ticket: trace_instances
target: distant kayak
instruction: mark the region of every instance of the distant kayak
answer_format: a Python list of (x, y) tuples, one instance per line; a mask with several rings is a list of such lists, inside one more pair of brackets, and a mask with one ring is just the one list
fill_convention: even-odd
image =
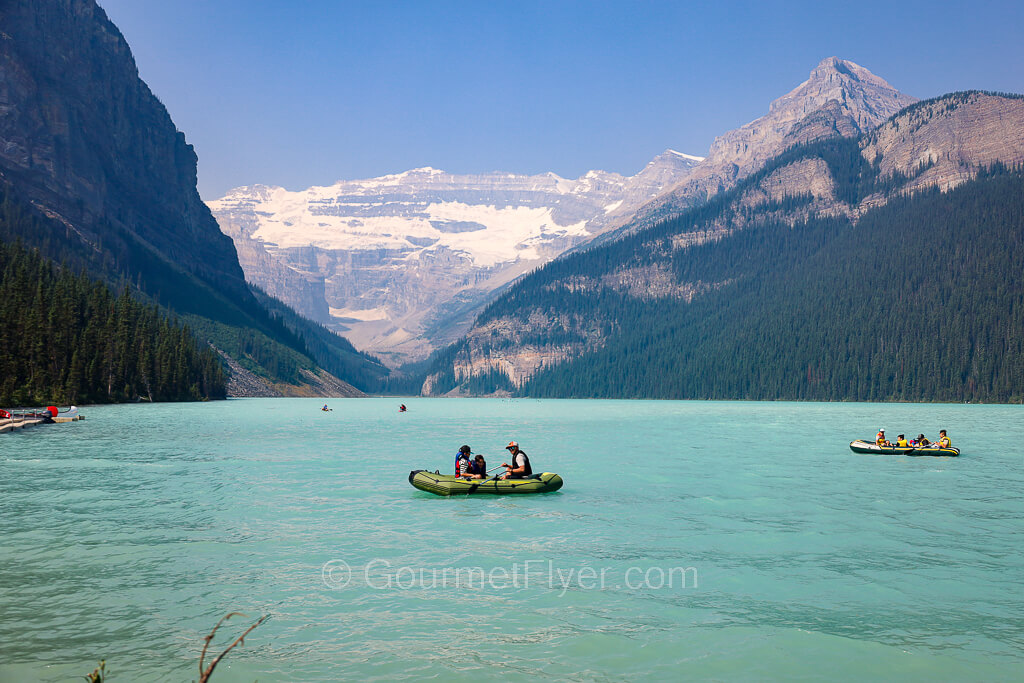
[(502, 495), (513, 494), (545, 493), (559, 490), (563, 484), (563, 480), (558, 474), (550, 473), (537, 474), (525, 479), (473, 479), (457, 478), (453, 475), (434, 473), (424, 470), (415, 470), (409, 473), (409, 481), (415, 488), (442, 496), (480, 494)]
[(943, 457), (954, 457), (959, 456), (960, 452), (958, 448), (942, 448), (933, 444), (921, 447), (882, 447), (872, 442), (857, 440), (850, 443), (851, 450), (856, 453), (880, 455), (934, 456)]

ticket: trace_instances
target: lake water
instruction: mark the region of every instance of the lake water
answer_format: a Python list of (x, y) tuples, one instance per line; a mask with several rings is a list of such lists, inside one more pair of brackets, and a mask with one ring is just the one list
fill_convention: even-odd
[[(229, 622), (218, 645), (263, 614), (271, 616), (218, 666), (213, 681), (448, 680), (848, 680), (1019, 680), (1024, 666), (1024, 408), (1017, 406), (435, 399), (404, 399), (410, 412), (398, 414), (398, 399), (331, 400), (332, 412), (320, 412), (321, 399), (253, 399), (201, 404), (88, 407), (85, 421), (0, 435), (0, 681), (63, 681), (86, 674), (104, 657), (115, 681), (184, 681), (196, 679), (203, 636), (230, 610), (250, 615)], [(417, 491), (407, 483), (410, 469), (452, 470), (454, 453), (464, 442), (498, 466), (510, 438), (518, 440), (538, 471), (556, 471), (566, 480), (560, 493), (533, 496), (448, 499)], [(934, 436), (945, 427), (963, 456), (944, 458), (853, 455), (847, 445), (854, 438), (872, 438), (877, 429)]]

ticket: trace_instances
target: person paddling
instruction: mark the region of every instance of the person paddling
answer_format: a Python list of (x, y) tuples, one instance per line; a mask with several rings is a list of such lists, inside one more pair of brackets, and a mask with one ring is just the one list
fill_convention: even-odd
[(520, 479), (526, 478), (532, 475), (532, 470), (529, 459), (526, 453), (519, 449), (519, 444), (515, 441), (511, 441), (505, 448), (511, 452), (512, 465), (503, 462), (502, 467), (506, 468), (506, 473), (500, 478), (505, 479), (515, 478)]

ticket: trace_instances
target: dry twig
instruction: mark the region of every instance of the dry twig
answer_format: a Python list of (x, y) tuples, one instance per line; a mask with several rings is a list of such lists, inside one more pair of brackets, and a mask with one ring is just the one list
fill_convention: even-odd
[(88, 683), (103, 683), (106, 677), (105, 666), (105, 660), (101, 660), (98, 666), (94, 670), (93, 672), (84, 677)]
[(244, 645), (244, 637), (246, 636), (267, 619), (269, 615), (264, 615), (210, 662), (209, 666), (204, 670), (203, 665), (208, 647), (221, 625), (233, 616), (246, 616), (238, 612), (232, 612), (223, 617), (212, 630), (210, 634), (206, 636), (204, 646), (200, 657), (199, 664), (200, 675), (199, 683), (207, 683), (217, 664), (237, 645)]

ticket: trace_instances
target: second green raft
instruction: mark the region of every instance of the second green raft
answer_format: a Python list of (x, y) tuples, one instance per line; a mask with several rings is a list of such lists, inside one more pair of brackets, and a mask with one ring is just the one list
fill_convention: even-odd
[(564, 482), (558, 474), (550, 473), (536, 474), (524, 479), (468, 479), (422, 470), (413, 470), (409, 476), (409, 482), (415, 488), (442, 496), (480, 494), (500, 495), (538, 493), (545, 493), (559, 490)]

